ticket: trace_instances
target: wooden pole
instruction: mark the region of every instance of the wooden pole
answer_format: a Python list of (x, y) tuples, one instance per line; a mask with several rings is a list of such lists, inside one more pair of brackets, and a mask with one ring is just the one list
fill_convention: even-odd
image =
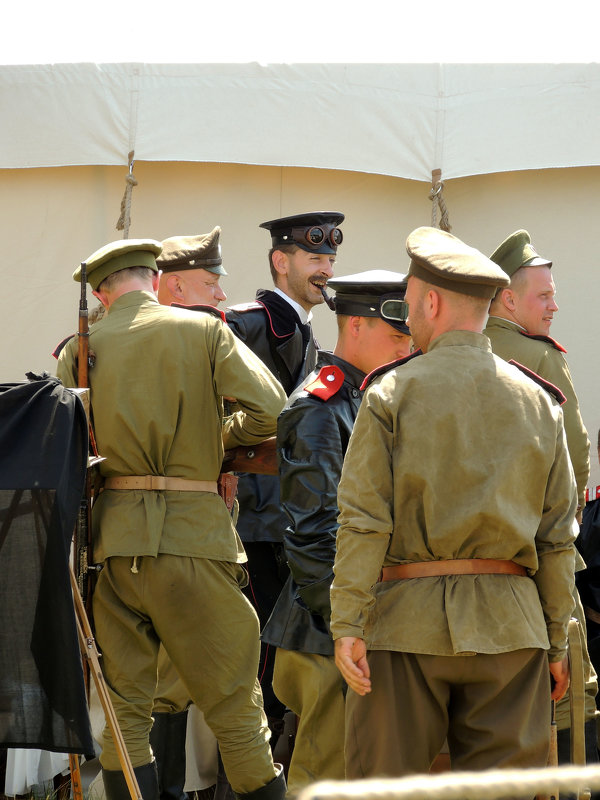
[(82, 656), (87, 661), (91, 676), (94, 681), (101, 704), (104, 711), (105, 717), (113, 738), (121, 766), (132, 800), (143, 800), (130, 758), (121, 732), (104, 677), (102, 673), (99, 661), (99, 655), (72, 567), (70, 567), (70, 577), (74, 601), (78, 634)]

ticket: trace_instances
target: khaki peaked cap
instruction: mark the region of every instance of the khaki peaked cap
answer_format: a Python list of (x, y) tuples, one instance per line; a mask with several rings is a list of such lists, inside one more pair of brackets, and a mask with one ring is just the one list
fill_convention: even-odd
[[(105, 278), (114, 273), (123, 269), (134, 267), (146, 267), (158, 273), (156, 258), (161, 252), (162, 248), (161, 242), (151, 239), (126, 239), (109, 243), (97, 250), (86, 259), (86, 278), (95, 292)], [(74, 281), (81, 282), (81, 265), (73, 273)]]
[(532, 246), (530, 234), (525, 230), (521, 229), (514, 232), (501, 243), (489, 258), (498, 265), (511, 277), (520, 267), (539, 266), (552, 266), (552, 262), (540, 256)]
[(437, 228), (423, 226), (416, 229), (407, 237), (406, 248), (411, 260), (408, 275), (416, 277), (430, 284), (459, 293), (472, 296), (492, 299), (498, 288), (509, 286), (510, 277), (492, 261), (476, 249), (469, 246), (453, 235)]
[(164, 272), (169, 272), (201, 268), (218, 275), (228, 275), (222, 264), (220, 240), (221, 227), (217, 226), (209, 233), (190, 236), (176, 236), (165, 239), (162, 243), (163, 250), (161, 256), (157, 260), (158, 267)]

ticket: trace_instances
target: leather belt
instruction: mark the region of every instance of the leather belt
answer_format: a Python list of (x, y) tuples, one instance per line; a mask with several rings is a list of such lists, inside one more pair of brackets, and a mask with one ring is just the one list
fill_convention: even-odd
[(510, 560), (488, 559), (463, 559), (435, 560), (383, 567), (379, 581), (385, 581), (435, 576), (473, 574), (510, 574), (528, 577), (526, 568)]
[(104, 484), (104, 489), (148, 490), (157, 491), (167, 490), (170, 491), (199, 491), (217, 493), (217, 485), (216, 481), (204, 481), (190, 480), (181, 478), (151, 475), (144, 476), (123, 476), (106, 478)]
[(583, 609), (584, 607), (585, 616), (596, 624), (600, 624), (600, 613), (588, 606), (583, 605)]

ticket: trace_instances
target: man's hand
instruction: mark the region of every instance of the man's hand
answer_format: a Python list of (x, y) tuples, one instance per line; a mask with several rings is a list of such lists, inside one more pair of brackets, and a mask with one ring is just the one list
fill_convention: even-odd
[(553, 662), (549, 662), (549, 666), (550, 672), (555, 684), (551, 696), (552, 700), (558, 701), (564, 696), (569, 686), (570, 678), (568, 656), (565, 656), (561, 661)]
[(363, 696), (371, 691), (370, 671), (366, 656), (366, 646), (364, 640), (354, 637), (342, 637), (335, 641), (335, 662), (347, 684), (359, 695)]

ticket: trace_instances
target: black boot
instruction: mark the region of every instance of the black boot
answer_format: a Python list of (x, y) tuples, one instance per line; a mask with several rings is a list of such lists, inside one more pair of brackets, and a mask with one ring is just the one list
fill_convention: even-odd
[[(134, 771), (143, 800), (159, 800), (158, 778), (156, 766), (156, 762), (154, 760), (148, 764), (134, 768)], [(102, 769), (103, 782), (105, 790), (106, 800), (131, 800), (131, 795), (125, 779), (124, 773), (120, 770), (110, 770)]]
[(154, 723), (150, 733), (150, 741), (157, 765), (160, 800), (189, 800), (184, 790), (186, 770), (186, 758), (185, 747), (188, 710), (175, 713), (153, 713)]
[(281, 764), (274, 764), (277, 771), (277, 776), (267, 784), (251, 792), (243, 794), (234, 794), (238, 800), (284, 800), (287, 788), (283, 768)]
[(213, 800), (235, 800), (236, 796), (233, 791), (230, 785), (225, 772), (220, 752), (218, 749), (218, 769), (216, 783)]

